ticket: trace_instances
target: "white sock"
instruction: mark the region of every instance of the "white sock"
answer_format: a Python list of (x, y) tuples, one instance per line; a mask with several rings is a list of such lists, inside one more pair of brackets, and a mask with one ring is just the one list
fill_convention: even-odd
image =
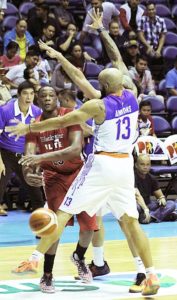
[(140, 257), (134, 257), (134, 261), (137, 271), (137, 273), (142, 273), (146, 274), (146, 271), (143, 263)]
[(29, 261), (40, 261), (40, 260), (43, 256), (44, 255), (40, 252), (36, 250), (32, 253), (32, 254), (30, 258), (29, 257)]
[(93, 247), (93, 261), (95, 265), (99, 267), (104, 266), (104, 254), (103, 247)]
[(155, 268), (153, 267), (148, 267), (150, 268), (146, 268), (146, 271), (147, 279), (150, 275), (155, 274)]

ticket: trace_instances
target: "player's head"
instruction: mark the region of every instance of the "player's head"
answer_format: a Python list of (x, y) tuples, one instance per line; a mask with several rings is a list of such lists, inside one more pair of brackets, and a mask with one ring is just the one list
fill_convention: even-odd
[(69, 108), (74, 108), (76, 105), (76, 98), (75, 94), (72, 90), (68, 89), (64, 89), (60, 91), (58, 95), (58, 99), (60, 103), (61, 108), (62, 107)]
[(103, 95), (107, 95), (113, 93), (115, 93), (121, 89), (122, 89), (123, 85), (123, 75), (121, 71), (115, 68), (107, 68), (100, 72), (98, 78), (101, 88), (102, 93)]
[(151, 102), (147, 100), (143, 100), (145, 101), (141, 101), (139, 105), (139, 110), (141, 117), (147, 118), (148, 117), (151, 115), (151, 110), (152, 110), (151, 106)]
[(135, 166), (137, 170), (140, 175), (145, 175), (149, 173), (151, 166), (150, 156), (147, 154), (140, 154), (137, 158), (135, 165)]
[(48, 85), (47, 86), (41, 87), (38, 92), (38, 103), (41, 108), (43, 111), (44, 112), (50, 112), (50, 113), (57, 109), (57, 97), (55, 89), (52, 86)]

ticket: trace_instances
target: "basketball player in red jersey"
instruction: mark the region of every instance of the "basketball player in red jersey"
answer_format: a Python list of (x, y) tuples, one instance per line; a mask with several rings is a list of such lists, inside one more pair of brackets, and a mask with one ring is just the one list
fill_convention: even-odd
[[(29, 184), (36, 186), (37, 185), (41, 185), (41, 175), (31, 174), (35, 167), (40, 165), (43, 171), (44, 186), (48, 207), (56, 213), (68, 189), (80, 170), (83, 164), (80, 155), (82, 148), (82, 131), (79, 125), (76, 125), (65, 128), (32, 134), (28, 134), (26, 141), (26, 153), (29, 158), (29, 163), (27, 167), (23, 166), (25, 177)], [(71, 259), (77, 267), (80, 278), (85, 282), (90, 282), (93, 276), (84, 261), (84, 256), (93, 234), (93, 231), (97, 229), (96, 218), (95, 216), (91, 218), (84, 211), (77, 216), (80, 227), (80, 232), (79, 241), (77, 245), (76, 250), (73, 254)], [(57, 107), (57, 98), (55, 90), (51, 86), (46, 86), (39, 90), (38, 98), (39, 104), (43, 111), (42, 115), (38, 117), (36, 121), (44, 120), (49, 118), (61, 116), (71, 111), (71, 109), (59, 107)], [(55, 292), (52, 277), (52, 272), (58, 241), (45, 253), (44, 268), (44, 274), (41, 279), (40, 286), (42, 292), (51, 293)], [(33, 253), (29, 261), (22, 262), (13, 272), (22, 273), (28, 271), (36, 271), (41, 254), (41, 248), (45, 243), (45, 238), (42, 238), (39, 243), (36, 250)], [(67, 225), (72, 225), (74, 220), (70, 220)], [(37, 147), (40, 154), (36, 155)], [(85, 269), (83, 273), (83, 268)]]

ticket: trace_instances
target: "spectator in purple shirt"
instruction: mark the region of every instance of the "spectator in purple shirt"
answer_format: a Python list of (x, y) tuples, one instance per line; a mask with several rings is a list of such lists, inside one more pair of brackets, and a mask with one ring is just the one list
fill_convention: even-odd
[[(22, 156), (24, 152), (25, 140), (25, 136), (21, 137), (18, 141), (15, 141), (14, 137), (10, 137), (9, 134), (4, 131), (5, 126), (10, 125), (13, 119), (17, 119), (27, 124), (28, 124), (38, 116), (41, 114), (41, 109), (33, 104), (34, 96), (35, 92), (32, 83), (25, 81), (19, 85), (18, 90), (18, 99), (12, 99), (6, 104), (0, 107), (0, 215), (7, 215), (7, 212), (2, 209), (3, 196), (5, 192), (6, 186), (12, 172), (15, 172), (20, 179), (23, 186), (27, 187), (28, 193), (31, 203), (33, 209), (35, 209), (43, 206), (43, 200), (41, 192), (39, 188), (33, 187), (27, 184), (23, 178), (22, 167), (18, 162)], [(28, 177), (28, 183), (34, 182), (38, 179), (33, 175)]]

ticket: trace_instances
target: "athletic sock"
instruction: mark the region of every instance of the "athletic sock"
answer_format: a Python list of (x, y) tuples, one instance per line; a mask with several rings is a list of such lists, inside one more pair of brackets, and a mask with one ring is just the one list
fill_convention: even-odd
[(99, 247), (93, 247), (93, 261), (95, 265), (99, 267), (104, 266), (104, 253), (103, 246)]
[(137, 273), (142, 273), (146, 274), (146, 271), (143, 263), (140, 257), (134, 257), (134, 261), (137, 271)]
[(155, 268), (153, 267), (148, 267), (150, 268), (146, 268), (146, 274), (148, 279), (150, 275), (155, 274), (157, 274), (155, 272)]
[(40, 252), (36, 250), (32, 253), (32, 254), (30, 258), (29, 257), (29, 261), (40, 261), (40, 260), (43, 256), (44, 255)]
[(45, 254), (44, 257), (44, 273), (49, 273), (51, 274), (52, 273), (55, 257), (55, 255), (53, 255)]
[(87, 250), (87, 248), (80, 246), (79, 241), (76, 248), (77, 249), (73, 252), (77, 254), (80, 260), (82, 260), (83, 259), (85, 254)]

